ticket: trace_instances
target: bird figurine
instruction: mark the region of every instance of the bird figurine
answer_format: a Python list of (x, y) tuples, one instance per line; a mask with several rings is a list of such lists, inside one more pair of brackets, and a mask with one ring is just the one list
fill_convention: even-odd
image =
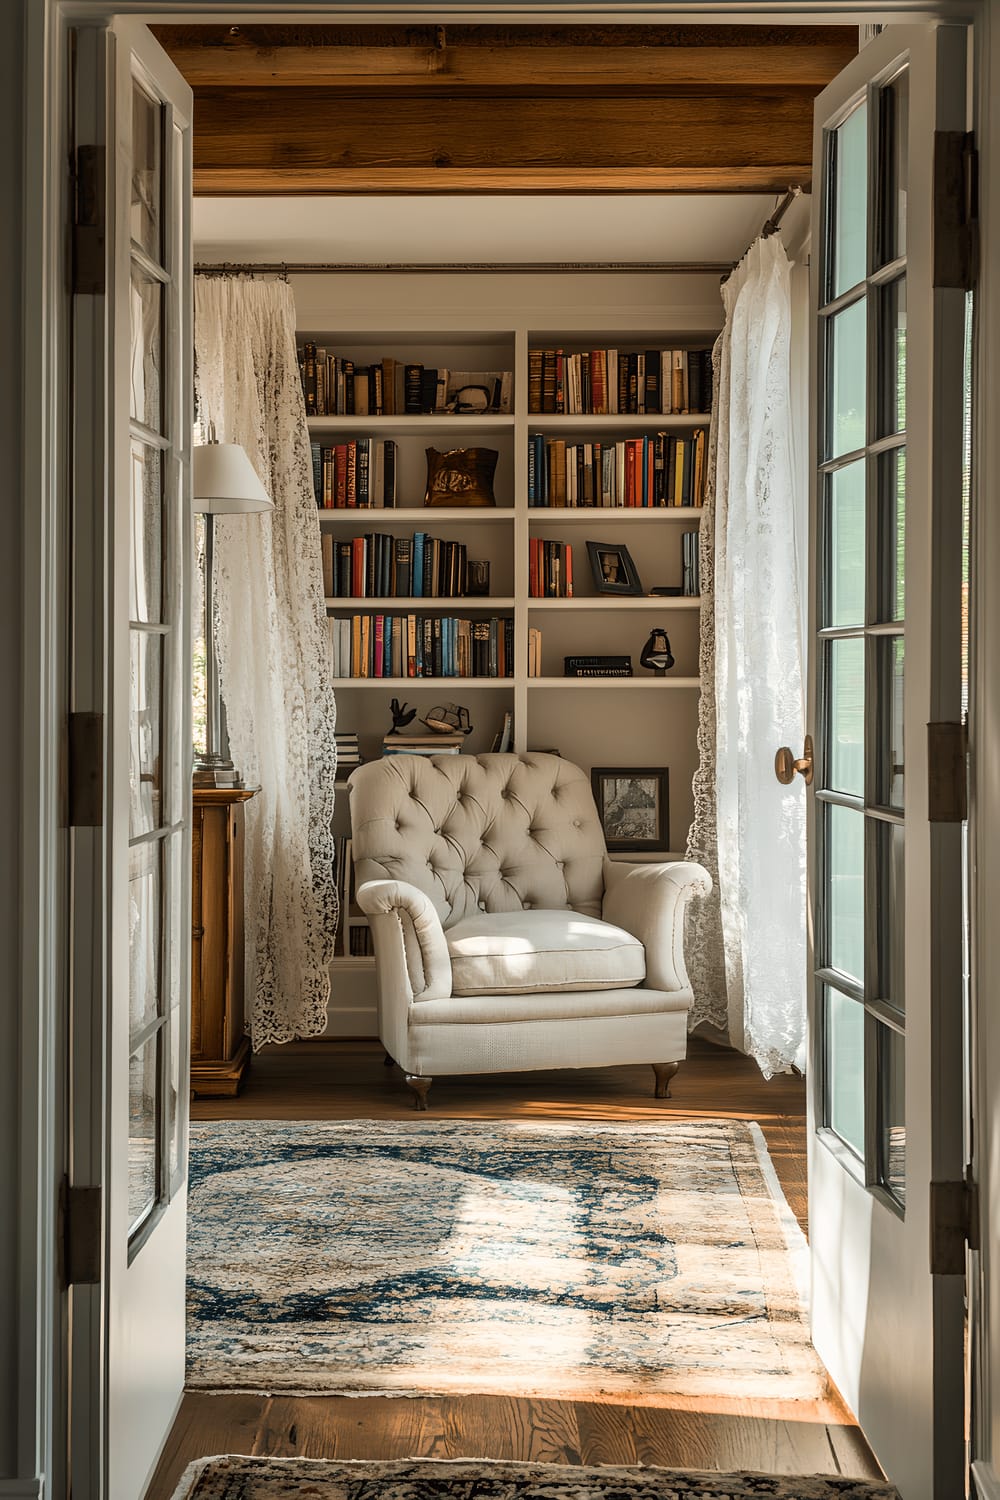
[(640, 665), (653, 671), (655, 675), (662, 676), (674, 665), (675, 659), (672, 653), (668, 636), (663, 628), (654, 628), (642, 649), (640, 656)]
[(408, 706), (405, 702), (401, 704), (397, 698), (393, 698), (389, 704), (393, 722), (391, 733), (397, 733), (413, 721), (416, 715), (416, 709), (407, 711)]

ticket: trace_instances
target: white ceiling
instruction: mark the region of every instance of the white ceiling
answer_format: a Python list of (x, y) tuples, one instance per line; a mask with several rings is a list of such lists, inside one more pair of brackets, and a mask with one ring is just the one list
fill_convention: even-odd
[(197, 261), (345, 263), (473, 263), (614, 261), (729, 262), (739, 259), (778, 201), (771, 195), (591, 195), (581, 196), (516, 196), (196, 197), (194, 201), (194, 236)]

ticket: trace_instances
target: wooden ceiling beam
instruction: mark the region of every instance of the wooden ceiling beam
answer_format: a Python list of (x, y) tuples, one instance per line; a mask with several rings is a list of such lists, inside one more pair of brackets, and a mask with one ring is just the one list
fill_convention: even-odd
[(811, 170), (812, 106), (810, 93), (665, 96), (635, 92), (628, 97), (511, 97), (344, 94), (302, 88), (281, 90), (199, 90), (195, 100), (194, 141), (195, 190), (200, 193), (284, 194), (296, 192), (475, 191), (776, 191), (807, 180)]
[(194, 89), (221, 88), (322, 87), (339, 89), (516, 90), (648, 88), (746, 89), (802, 87), (820, 89), (855, 56), (856, 47), (843, 44), (812, 45), (651, 47), (533, 46), (393, 46), (373, 47), (289, 45), (269, 47), (243, 42), (233, 45), (173, 44), (169, 50), (176, 65)]

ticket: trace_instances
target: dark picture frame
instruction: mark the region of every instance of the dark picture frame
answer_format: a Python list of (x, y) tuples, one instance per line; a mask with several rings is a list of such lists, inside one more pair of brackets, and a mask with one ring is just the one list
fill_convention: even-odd
[(609, 852), (667, 851), (669, 845), (669, 773), (667, 767), (594, 767), (591, 772), (592, 790)]
[(606, 544), (588, 540), (586, 544), (596, 592), (615, 595), (641, 595), (643, 590), (636, 567), (627, 548), (620, 544)]

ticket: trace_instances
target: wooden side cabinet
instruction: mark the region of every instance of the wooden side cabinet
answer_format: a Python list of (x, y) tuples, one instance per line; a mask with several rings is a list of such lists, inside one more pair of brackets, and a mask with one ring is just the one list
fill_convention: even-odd
[(250, 1059), (250, 1043), (245, 1031), (244, 991), (245, 975), (244, 902), (244, 803), (256, 794), (257, 788), (195, 788), (193, 792), (193, 813), (191, 1083), (192, 1096), (235, 1096), (240, 1090)]

